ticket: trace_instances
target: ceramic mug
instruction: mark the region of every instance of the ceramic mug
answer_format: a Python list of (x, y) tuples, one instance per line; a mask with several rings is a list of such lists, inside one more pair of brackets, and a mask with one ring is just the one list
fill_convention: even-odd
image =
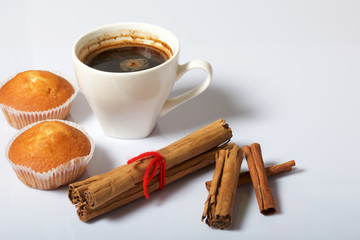
[[(145, 23), (118, 23), (100, 27), (82, 35), (75, 43), (72, 50), (75, 72), (77, 81), (99, 123), (106, 135), (118, 138), (142, 138), (148, 136), (156, 125), (157, 119), (183, 103), (197, 96), (209, 87), (212, 77), (212, 68), (208, 62), (201, 60), (193, 60), (182, 65), (178, 64), (179, 58), (180, 44), (175, 35), (161, 27)], [(107, 45), (116, 44), (121, 44), (122, 42), (127, 43), (150, 45), (163, 51), (169, 55), (169, 59), (156, 67), (133, 72), (122, 72), (118, 73), (102, 71), (90, 67), (83, 62), (88, 54)], [(176, 97), (168, 98), (174, 84), (183, 74), (192, 69), (203, 69), (207, 75), (205, 80), (198, 86)]]

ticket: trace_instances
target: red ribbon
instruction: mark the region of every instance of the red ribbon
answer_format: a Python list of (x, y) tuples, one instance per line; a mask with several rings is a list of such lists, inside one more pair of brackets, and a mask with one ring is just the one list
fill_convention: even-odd
[(150, 182), (153, 178), (156, 173), (158, 168), (159, 168), (159, 177), (160, 177), (159, 181), (160, 187), (159, 185), (159, 190), (163, 188), (165, 185), (165, 161), (162, 155), (159, 153), (155, 151), (150, 151), (152, 152), (146, 152), (142, 154), (127, 161), (128, 164), (132, 163), (138, 160), (140, 160), (146, 158), (153, 157), (152, 161), (149, 164), (146, 170), (144, 175), (143, 184), (144, 194), (147, 199), (149, 199), (149, 195), (147, 187)]

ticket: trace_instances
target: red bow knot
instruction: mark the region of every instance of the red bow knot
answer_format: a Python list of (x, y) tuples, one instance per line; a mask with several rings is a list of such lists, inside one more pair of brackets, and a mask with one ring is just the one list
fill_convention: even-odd
[(127, 161), (128, 164), (135, 162), (135, 161), (150, 157), (153, 157), (146, 170), (144, 175), (143, 184), (144, 194), (147, 199), (149, 199), (149, 195), (147, 187), (151, 180), (152, 180), (156, 173), (158, 168), (159, 168), (159, 177), (160, 177), (159, 181), (160, 187), (159, 185), (159, 190), (163, 188), (165, 185), (165, 161), (162, 155), (159, 153), (155, 151), (150, 151), (152, 152), (146, 152), (142, 154)]

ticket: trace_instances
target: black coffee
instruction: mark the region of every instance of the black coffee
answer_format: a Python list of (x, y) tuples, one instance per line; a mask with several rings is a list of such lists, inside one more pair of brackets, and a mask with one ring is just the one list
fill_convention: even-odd
[(102, 71), (113, 72), (132, 72), (139, 71), (147, 69), (152, 68), (161, 64), (168, 60), (168, 56), (160, 50), (153, 47), (141, 45), (122, 45), (118, 44), (106, 49), (106, 50), (95, 53), (91, 56), (89, 55), (88, 59), (85, 59), (85, 64), (91, 67)]

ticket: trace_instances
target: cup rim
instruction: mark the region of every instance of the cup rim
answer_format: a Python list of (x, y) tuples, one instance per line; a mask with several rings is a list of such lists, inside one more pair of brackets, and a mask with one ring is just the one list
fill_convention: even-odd
[[(109, 75), (131, 75), (148, 72), (157, 70), (157, 69), (161, 68), (166, 65), (173, 61), (178, 56), (180, 49), (180, 44), (178, 39), (175, 34), (168, 30), (160, 26), (153, 24), (142, 22), (117, 22), (119, 23), (114, 23), (100, 26), (92, 29), (84, 33), (79, 37), (75, 41), (72, 48), (72, 54), (74, 61), (81, 65), (85, 67), (90, 71), (95, 73), (99, 73)], [(175, 41), (175, 49), (171, 48), (174, 51), (171, 57), (163, 63), (157, 66), (148, 69), (132, 72), (111, 72), (99, 70), (94, 68), (90, 67), (81, 61), (76, 53), (77, 48), (80, 41), (89, 35), (94, 34), (106, 28), (111, 28), (118, 26), (145, 26), (145, 28), (156, 28), (162, 31), (167, 32)], [(135, 31), (137, 27), (133, 27)]]

